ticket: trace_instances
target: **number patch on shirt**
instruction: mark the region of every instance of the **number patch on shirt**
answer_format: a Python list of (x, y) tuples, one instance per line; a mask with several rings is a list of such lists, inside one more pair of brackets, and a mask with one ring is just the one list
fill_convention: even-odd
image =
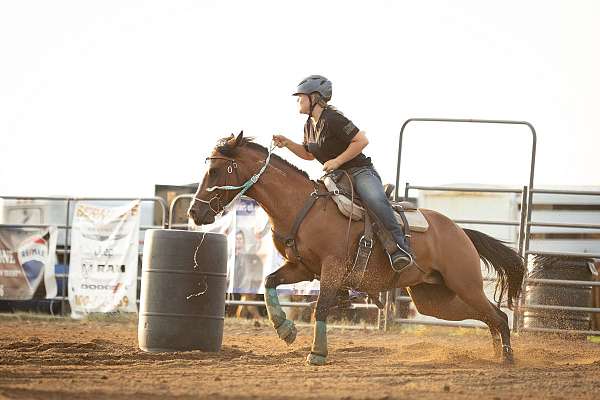
[(356, 128), (356, 127), (351, 121), (346, 124), (343, 129), (346, 134), (347, 135), (351, 135), (354, 131)]

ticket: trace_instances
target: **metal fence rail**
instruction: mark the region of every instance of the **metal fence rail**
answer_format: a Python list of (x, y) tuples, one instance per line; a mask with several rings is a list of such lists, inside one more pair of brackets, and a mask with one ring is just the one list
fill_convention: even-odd
[[(518, 124), (527, 126), (530, 130), (532, 135), (532, 140), (529, 176), (529, 184), (522, 189), (457, 187), (421, 186), (406, 184), (404, 196), (408, 199), (409, 189), (422, 190), (503, 193), (521, 194), (521, 215), (519, 221), (504, 221), (456, 220), (455, 222), (463, 224), (492, 225), (519, 226), (518, 245), (519, 252), (527, 261), (529, 255), (544, 255), (600, 258), (600, 254), (565, 252), (534, 251), (529, 249), (530, 232), (532, 227), (550, 227), (588, 229), (599, 229), (600, 225), (596, 224), (566, 223), (559, 223), (544, 221), (531, 221), (534, 194), (549, 194), (599, 196), (600, 191), (582, 191), (539, 189), (534, 189), (534, 178), (537, 135), (533, 125), (525, 121), (489, 120), (434, 118), (412, 118), (405, 121), (400, 131), (398, 147), (395, 197), (398, 201), (403, 143), (405, 129), (410, 123), (419, 122), (427, 123), (433, 122), (494, 124)], [(568, 281), (533, 279), (524, 279), (521, 298), (516, 302), (513, 321), (513, 330), (519, 331), (519, 320), (526, 308), (533, 309), (546, 309), (596, 313), (600, 312), (600, 308), (538, 305), (525, 305), (524, 301), (527, 284), (543, 284), (594, 287), (599, 286), (600, 282)], [(525, 329), (521, 330), (565, 333), (574, 331), (564, 330), (542, 329)], [(418, 323), (411, 320), (402, 319), (397, 322), (406, 323)], [(600, 331), (584, 331), (589, 334), (600, 334)], [(452, 322), (451, 326), (463, 326), (462, 324)], [(440, 320), (440, 324), (449, 325), (444, 321)]]
[[(600, 282), (590, 281), (527, 278), (523, 280), (522, 294), (518, 306), (519, 318), (515, 318), (518, 320), (523, 318), (525, 310), (539, 310), (566, 311), (591, 314), (600, 313), (600, 307), (579, 307), (556, 305), (534, 304), (525, 304), (525, 297), (526, 289), (528, 284), (556, 285), (562, 286), (581, 287), (600, 287)], [(600, 253), (573, 252), (563, 251), (551, 251), (529, 250), (529, 237), (527, 237), (523, 254), (526, 260), (531, 256), (560, 256), (567, 257), (596, 259), (600, 258)], [(600, 229), (600, 225), (596, 224), (569, 223), (565, 223), (542, 221), (532, 221), (530, 219), (526, 221), (527, 232), (530, 232), (531, 227), (551, 227), (581, 229), (590, 229), (595, 230)], [(534, 195), (539, 194), (561, 195), (584, 196), (600, 196), (600, 191), (563, 190), (547, 189), (532, 189), (530, 203), (527, 208), (532, 208)], [(517, 330), (533, 332), (543, 332), (581, 334), (600, 335), (600, 331), (567, 329), (522, 327), (517, 326)]]
[[(153, 202), (159, 204), (161, 209), (161, 226), (140, 226), (140, 232), (149, 229), (167, 227), (167, 212), (168, 206), (165, 200), (160, 197), (141, 197), (137, 198), (123, 197), (63, 197), (59, 196), (55, 197), (45, 196), (0, 196), (3, 200), (15, 200), (38, 201), (36, 200), (66, 202), (65, 207), (65, 224), (0, 224), (0, 227), (17, 228), (40, 228), (50, 226), (55, 226), (56, 228), (65, 232), (65, 240), (63, 249), (57, 249), (57, 254), (63, 254), (64, 258), (64, 265), (69, 265), (69, 256), (71, 251), (70, 244), (70, 232), (72, 228), (71, 213), (71, 207), (77, 203), (83, 201), (104, 202), (127, 201)], [(61, 315), (66, 315), (67, 287), (66, 282), (69, 274), (59, 273), (54, 276), (62, 279), (61, 292), (57, 297), (47, 300), (56, 300), (60, 301), (60, 311)]]
[[(183, 199), (190, 199), (190, 200), (194, 198), (194, 194), (182, 194), (174, 197), (169, 206), (168, 222), (167, 227), (167, 228), (171, 229), (174, 227), (173, 224), (173, 215), (175, 207), (177, 203), (178, 202)], [(183, 227), (180, 224), (179, 227)], [(187, 225), (185, 225), (185, 228), (187, 228)]]

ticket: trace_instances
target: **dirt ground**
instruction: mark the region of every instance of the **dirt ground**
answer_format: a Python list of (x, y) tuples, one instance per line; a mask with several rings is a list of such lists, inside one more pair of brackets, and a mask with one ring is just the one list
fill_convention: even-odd
[(413, 327), (386, 333), (364, 330), (332, 329), (329, 334), (330, 355), (328, 365), (320, 367), (307, 366), (304, 362), (311, 341), (311, 329), (300, 327), (297, 341), (289, 347), (279, 340), (271, 327), (265, 323), (255, 327), (251, 322), (227, 320), (222, 352), (218, 353), (187, 352), (151, 354), (138, 350), (136, 320), (96, 320), (78, 321), (23, 316), (0, 316), (0, 399), (231, 399), (437, 399), (600, 399), (600, 344), (592, 340), (541, 336), (514, 336), (513, 341), (517, 361), (513, 367), (505, 367), (493, 357), (488, 331), (451, 328)]

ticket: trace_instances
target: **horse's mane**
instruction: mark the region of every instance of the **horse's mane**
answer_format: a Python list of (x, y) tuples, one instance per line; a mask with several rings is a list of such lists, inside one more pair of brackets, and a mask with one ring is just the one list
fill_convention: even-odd
[[(239, 148), (245, 146), (263, 153), (265, 157), (268, 155), (268, 149), (254, 141), (255, 137), (242, 137), (241, 141), (238, 144), (231, 136), (220, 139), (217, 143), (215, 150), (226, 157), (235, 157)], [(304, 171), (272, 152), (271, 158), (283, 164), (308, 179), (310, 179), (309, 175)]]

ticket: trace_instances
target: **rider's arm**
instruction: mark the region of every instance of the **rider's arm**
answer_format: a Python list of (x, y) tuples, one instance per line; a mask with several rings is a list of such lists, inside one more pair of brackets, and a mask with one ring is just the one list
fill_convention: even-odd
[(308, 147), (305, 142), (301, 144), (296, 143), (285, 136), (276, 134), (278, 135), (273, 135), (273, 140), (274, 144), (278, 147), (286, 147), (296, 155), (301, 158), (307, 160), (314, 160), (315, 158), (312, 153), (308, 152)]
[(369, 142), (366, 136), (364, 131), (359, 131), (352, 139), (345, 151), (343, 152), (336, 158), (340, 165), (342, 165), (347, 162), (351, 160), (361, 153), (363, 149), (367, 146)]
[(306, 160), (314, 160), (315, 158), (312, 153), (309, 152), (306, 148), (304, 144), (299, 144), (292, 141), (288, 139), (286, 146), (287, 148), (299, 157)]

